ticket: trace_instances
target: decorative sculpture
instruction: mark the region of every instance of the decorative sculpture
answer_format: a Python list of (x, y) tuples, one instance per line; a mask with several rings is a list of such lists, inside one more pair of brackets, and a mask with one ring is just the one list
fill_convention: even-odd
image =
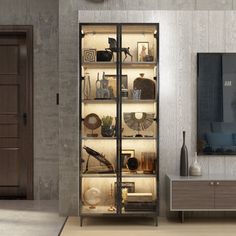
[[(83, 173), (115, 173), (113, 165), (104, 157), (106, 156), (86, 146), (83, 147), (88, 154), (88, 159), (87, 159), (85, 171)], [(96, 159), (101, 163), (105, 165), (107, 169), (102, 168), (102, 166), (101, 165), (95, 168), (97, 169), (93, 171), (89, 170), (88, 166), (89, 164), (90, 156), (94, 157)], [(101, 168), (103, 169), (98, 169)]]
[[(144, 130), (151, 126), (153, 122), (154, 118), (154, 113), (136, 112), (130, 112), (128, 113), (124, 113), (124, 120), (127, 126), (132, 129), (138, 131), (138, 134), (136, 134), (136, 137), (142, 137), (142, 136), (139, 132), (139, 131)], [(140, 118), (137, 116), (140, 115)]]
[(96, 87), (96, 99), (109, 99), (111, 98), (110, 93), (110, 91), (108, 87), (109, 82), (105, 77), (105, 72), (103, 72), (103, 75), (101, 80), (99, 80), (99, 73), (97, 74)]
[(95, 209), (97, 205), (101, 202), (101, 191), (97, 188), (94, 187), (90, 188), (84, 192), (84, 198), (85, 202), (89, 205), (89, 209)]
[(92, 133), (91, 134), (87, 134), (88, 137), (96, 137), (99, 135), (94, 133), (93, 132), (93, 131), (101, 126), (101, 120), (98, 116), (98, 115), (94, 113), (91, 113), (87, 115), (84, 119), (84, 123), (85, 127), (92, 130)]
[[(119, 48), (117, 46), (117, 41), (113, 38), (108, 38), (108, 42), (110, 47), (108, 48), (106, 48), (106, 50), (110, 50), (112, 53), (117, 52), (119, 52)], [(121, 52), (124, 52), (125, 56), (125, 57), (123, 61), (125, 61), (127, 57), (128, 54), (131, 58), (131, 62), (133, 57), (131, 54), (129, 50), (131, 48), (127, 47), (129, 48), (120, 48)]]

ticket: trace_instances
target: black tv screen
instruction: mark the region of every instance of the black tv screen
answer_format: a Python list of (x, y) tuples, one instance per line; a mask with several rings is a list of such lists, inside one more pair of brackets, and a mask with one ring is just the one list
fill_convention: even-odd
[(199, 155), (236, 155), (236, 53), (198, 53), (197, 56), (197, 150)]

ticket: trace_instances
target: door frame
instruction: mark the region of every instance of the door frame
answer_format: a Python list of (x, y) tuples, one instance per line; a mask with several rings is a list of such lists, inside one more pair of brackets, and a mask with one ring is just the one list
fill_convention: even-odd
[(34, 168), (33, 164), (34, 156), (34, 149), (33, 144), (34, 146), (33, 137), (34, 139), (33, 120), (34, 111), (33, 108), (33, 73), (33, 26), (31, 25), (0, 25), (0, 35), (8, 34), (17, 35), (17, 34), (24, 35), (26, 40), (26, 45), (28, 54), (27, 57), (27, 65), (26, 72), (27, 80), (27, 85), (29, 93), (28, 95), (29, 99), (28, 104), (28, 115), (27, 119), (28, 125), (27, 132), (29, 136), (29, 139), (27, 139), (27, 145), (28, 143), (26, 150), (28, 158), (27, 161), (27, 184), (26, 199), (29, 200), (33, 200), (34, 198), (34, 189), (33, 185), (34, 181)]

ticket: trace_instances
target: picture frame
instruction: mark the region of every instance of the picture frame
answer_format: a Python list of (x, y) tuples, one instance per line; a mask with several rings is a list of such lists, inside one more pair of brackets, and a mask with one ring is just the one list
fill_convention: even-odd
[[(122, 182), (121, 185), (121, 189), (127, 188), (128, 189), (128, 193), (134, 193), (135, 191), (135, 182)], [(116, 193), (117, 189), (117, 182), (115, 182), (114, 185), (114, 193)], [(116, 197), (116, 194), (115, 195)]]
[(121, 155), (121, 166), (123, 170), (128, 170), (126, 166), (126, 161), (127, 163), (128, 158), (136, 156), (135, 155), (135, 150), (133, 149), (123, 149)]
[[(116, 86), (116, 75), (106, 75), (105, 73), (105, 79), (109, 80), (108, 81), (108, 87), (110, 91), (110, 94), (111, 98), (115, 98), (117, 93)], [(128, 89), (128, 75), (122, 75), (122, 89)]]
[(145, 56), (149, 55), (149, 42), (137, 42), (137, 58), (139, 62), (141, 62), (146, 61), (144, 60)]
[(87, 49), (83, 49), (83, 62), (86, 63), (96, 62), (96, 49), (89, 48)]

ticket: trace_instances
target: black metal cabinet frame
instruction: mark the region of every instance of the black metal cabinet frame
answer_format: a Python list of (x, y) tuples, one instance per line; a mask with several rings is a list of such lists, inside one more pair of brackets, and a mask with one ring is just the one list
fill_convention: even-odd
[[(104, 216), (115, 217), (152, 217), (154, 220), (156, 225), (158, 224), (159, 206), (159, 139), (159, 73), (159, 23), (80, 23), (79, 26), (79, 93), (78, 100), (79, 108), (78, 106), (79, 124), (79, 190), (79, 207), (80, 223), (82, 227), (83, 217), (100, 217)], [(116, 36), (118, 51), (116, 54), (116, 73), (117, 77), (116, 84), (117, 92), (116, 101), (116, 114), (117, 118), (116, 127), (116, 174), (117, 189), (116, 204), (117, 209), (116, 214), (92, 214), (84, 214), (82, 211), (82, 194), (83, 196), (82, 187), (82, 130), (84, 117), (82, 117), (82, 84), (83, 80), (82, 71), (82, 41), (85, 35), (82, 31), (82, 26), (89, 26), (89, 25), (93, 26), (104, 25), (110, 25), (116, 27)], [(122, 100), (121, 95), (122, 81), (121, 77), (122, 73), (122, 27), (127, 25), (142, 25), (143, 27), (151, 25), (155, 26), (156, 30), (154, 34), (154, 37), (156, 41), (156, 48), (157, 74), (155, 78), (156, 82), (156, 117), (154, 121), (156, 122), (156, 135), (155, 139), (156, 145), (156, 163), (155, 167), (156, 189), (156, 207), (155, 211), (151, 212), (132, 212), (132, 214), (122, 212), (122, 192), (121, 188), (122, 180), (122, 161), (120, 157), (122, 152)]]

